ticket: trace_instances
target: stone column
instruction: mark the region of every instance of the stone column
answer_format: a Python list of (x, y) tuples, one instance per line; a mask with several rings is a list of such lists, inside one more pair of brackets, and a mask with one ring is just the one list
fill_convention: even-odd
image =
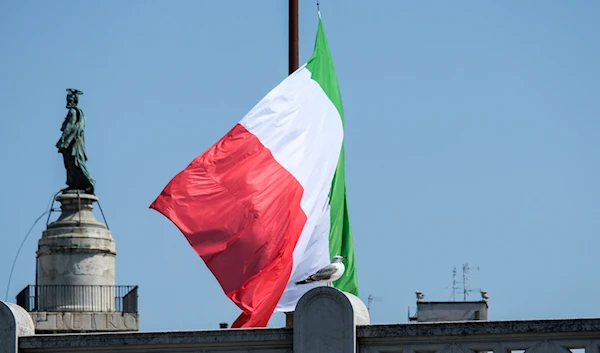
[(16, 304), (0, 301), (0, 353), (18, 353), (18, 340), (20, 336), (34, 335), (35, 330), (33, 320), (26, 311)]
[[(97, 221), (92, 212), (92, 204), (99, 200), (96, 196), (74, 191), (67, 191), (56, 198), (61, 204), (61, 216), (54, 222), (49, 224), (38, 243), (37, 285), (38, 311), (52, 312), (57, 311), (94, 311), (99, 312), (114, 311), (115, 307), (115, 260), (116, 252), (115, 243), (110, 232), (104, 223)], [(89, 287), (93, 285), (106, 287)]]
[(296, 307), (293, 318), (294, 322), (293, 328), (294, 340), (294, 353), (318, 353), (322, 352), (351, 353), (356, 353), (356, 325), (368, 325), (370, 320), (367, 308), (361, 300), (352, 294), (343, 292), (331, 287), (318, 287), (309, 291), (301, 297)]

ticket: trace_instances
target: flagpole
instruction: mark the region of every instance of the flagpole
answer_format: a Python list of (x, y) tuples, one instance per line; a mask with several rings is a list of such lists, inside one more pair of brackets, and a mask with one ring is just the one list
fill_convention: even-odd
[(289, 0), (289, 37), (288, 41), (289, 47), (289, 74), (293, 73), (299, 66), (299, 49), (298, 16), (298, 0)]

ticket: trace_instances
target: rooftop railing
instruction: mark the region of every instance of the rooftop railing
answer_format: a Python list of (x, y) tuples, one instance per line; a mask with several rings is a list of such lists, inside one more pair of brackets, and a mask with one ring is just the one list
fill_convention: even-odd
[(138, 286), (114, 286), (92, 285), (41, 285), (39, 286), (29, 285), (22, 290), (16, 297), (17, 304), (29, 312), (113, 312), (138, 313)]

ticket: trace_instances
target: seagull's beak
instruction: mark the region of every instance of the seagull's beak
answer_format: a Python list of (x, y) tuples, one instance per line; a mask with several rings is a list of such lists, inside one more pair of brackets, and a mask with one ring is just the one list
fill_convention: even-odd
[(343, 261), (344, 260), (347, 259), (347, 256), (342, 256)]

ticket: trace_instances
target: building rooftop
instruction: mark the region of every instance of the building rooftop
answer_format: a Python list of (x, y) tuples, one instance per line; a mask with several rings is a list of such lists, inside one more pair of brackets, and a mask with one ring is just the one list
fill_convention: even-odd
[(0, 302), (0, 353), (87, 352), (225, 352), (238, 351), (263, 353), (346, 352), (401, 352), (405, 353), (426, 352), (452, 353), (471, 352), (505, 353), (524, 350), (528, 353), (565, 353), (577, 349), (592, 353), (600, 352), (600, 318), (585, 318), (544, 320), (472, 321), (370, 325), (364, 311), (364, 304), (354, 301), (352, 296), (329, 287), (320, 287), (309, 291), (301, 299), (294, 313), (293, 327), (254, 329), (229, 329), (198, 331), (98, 333), (44, 334), (34, 334), (33, 322), (23, 309), (13, 304)]

